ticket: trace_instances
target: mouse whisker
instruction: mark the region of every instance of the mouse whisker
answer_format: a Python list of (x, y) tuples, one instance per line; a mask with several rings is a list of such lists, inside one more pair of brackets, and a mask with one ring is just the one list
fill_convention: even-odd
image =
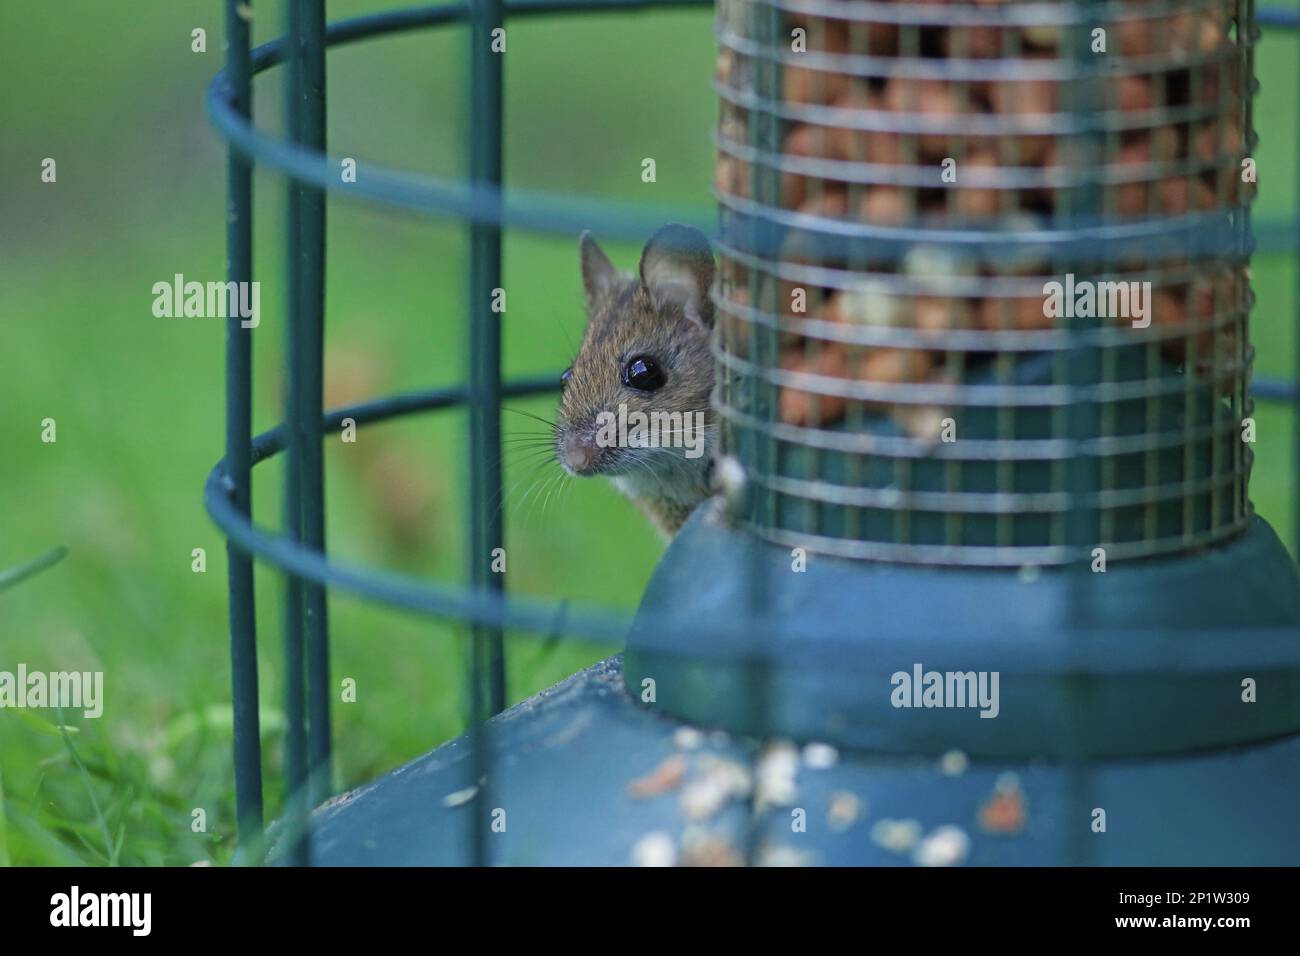
[(506, 467), (511, 465), (526, 464), (539, 460), (543, 462), (554, 458), (553, 451), (550, 447), (528, 447), (503, 449), (502, 454), (496, 458), (495, 465)]
[(564, 471), (560, 470), (551, 474), (540, 487), (539, 492), (533, 499), (528, 518), (535, 518), (540, 521), (544, 519), (547, 509), (547, 505), (556, 486), (565, 476)]
[[(568, 477), (562, 470), (558, 473), (559, 479), (552, 483), (551, 487), (548, 491), (542, 505), (541, 512), (544, 517), (555, 493), (562, 490), (566, 483), (564, 479)], [(558, 496), (556, 500), (558, 503)]]
[[(515, 480), (508, 489), (502, 490), (497, 503), (497, 516), (509, 504), (520, 506), (527, 500), (528, 494), (539, 482), (539, 476), (550, 462), (550, 458), (541, 458), (529, 462), (525, 460), (524, 464), (531, 464), (531, 467), (527, 468), (525, 474)], [(512, 496), (527, 482), (523, 497), (517, 503), (512, 501)]]
[(546, 425), (554, 429), (558, 427), (555, 422), (534, 413), (513, 407), (501, 406), (502, 410), (506, 411), (529, 418)]

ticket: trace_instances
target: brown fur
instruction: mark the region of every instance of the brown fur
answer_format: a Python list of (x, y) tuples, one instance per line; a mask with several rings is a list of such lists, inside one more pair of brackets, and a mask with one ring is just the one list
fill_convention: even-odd
[[(581, 249), (588, 322), (562, 398), (555, 433), (557, 455), (566, 467), (565, 442), (581, 442), (595, 457), (583, 475), (599, 474), (611, 478), (666, 538), (677, 531), (696, 505), (707, 498), (714, 418), (709, 401), (715, 375), (709, 341), (713, 314), (708, 290), (713, 278), (713, 258), (704, 235), (688, 227), (672, 225), (658, 231), (646, 245), (636, 277), (619, 274), (587, 234), (582, 237)], [(621, 403), (630, 412), (704, 413), (706, 443), (701, 458), (686, 458), (686, 448), (594, 447), (597, 417), (602, 411), (617, 414)], [(624, 384), (622, 374), (628, 360), (643, 355), (653, 356), (665, 373), (666, 383), (656, 391), (644, 392)]]

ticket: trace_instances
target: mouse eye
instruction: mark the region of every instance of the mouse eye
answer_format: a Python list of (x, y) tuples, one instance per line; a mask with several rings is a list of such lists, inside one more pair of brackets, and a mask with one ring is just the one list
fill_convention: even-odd
[(629, 360), (623, 370), (623, 381), (625, 385), (643, 391), (653, 391), (658, 389), (666, 383), (666, 375), (656, 360), (648, 356), (636, 356)]
[(569, 366), (562, 374), (560, 378), (562, 385), (565, 385), (571, 380), (573, 369)]

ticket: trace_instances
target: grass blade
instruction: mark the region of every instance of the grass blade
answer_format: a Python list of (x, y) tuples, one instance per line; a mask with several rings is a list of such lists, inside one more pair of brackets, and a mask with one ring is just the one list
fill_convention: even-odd
[(48, 568), (62, 560), (68, 554), (68, 548), (61, 545), (32, 560), (7, 571), (0, 572), (0, 592)]

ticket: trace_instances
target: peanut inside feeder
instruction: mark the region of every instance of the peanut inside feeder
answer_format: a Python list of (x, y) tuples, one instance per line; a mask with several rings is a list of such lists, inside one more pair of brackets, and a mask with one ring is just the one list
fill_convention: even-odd
[[(1250, 66), (1238, 45), (1234, 5), (1217, 2), (1027, 5), (992, 2), (912, 3), (730, 0), (720, 8), (718, 176), (724, 240), (719, 289), (722, 404), (737, 448), (769, 438), (776, 450), (752, 463), (773, 498), (762, 522), (813, 533), (833, 552), (841, 539), (877, 534), (892, 554), (919, 554), (911, 545), (986, 554), (1022, 544), (1060, 555), (1065, 509), (1041, 504), (1034, 514), (989, 514), (976, 495), (1044, 495), (1062, 490), (1062, 463), (1040, 444), (1064, 438), (1068, 407), (1087, 405), (1092, 439), (1116, 451), (1098, 459), (1096, 539), (1114, 541), (1135, 556), (1169, 551), (1241, 530), (1249, 454), (1229, 443), (1246, 405), (1248, 272), (1238, 236), (1254, 186), (1240, 175), (1251, 139), (1245, 101)], [(843, 512), (847, 496), (834, 486), (892, 488), (899, 498)], [(1053, 302), (1049, 288), (1077, 290), (1069, 302)], [(1209, 481), (1207, 494), (1188, 489), (1192, 480)], [(920, 508), (918, 494), (945, 493)]]

